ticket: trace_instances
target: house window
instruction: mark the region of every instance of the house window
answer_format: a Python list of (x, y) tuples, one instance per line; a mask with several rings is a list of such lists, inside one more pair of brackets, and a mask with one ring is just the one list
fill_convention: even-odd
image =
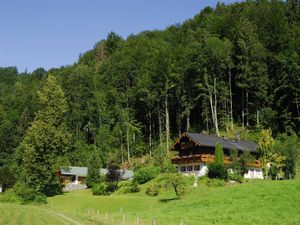
[(187, 171), (193, 171), (193, 166), (187, 166)]
[(181, 172), (185, 172), (186, 170), (186, 166), (181, 166)]
[(200, 171), (200, 165), (194, 165), (194, 171)]

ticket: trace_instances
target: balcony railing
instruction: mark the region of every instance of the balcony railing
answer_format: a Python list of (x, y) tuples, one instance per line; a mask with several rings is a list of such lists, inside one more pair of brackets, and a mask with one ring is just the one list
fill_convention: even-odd
[[(198, 162), (211, 163), (215, 161), (215, 156), (210, 154), (196, 154), (192, 155), (180, 156), (176, 156), (172, 159), (172, 163), (177, 164), (184, 164)], [(260, 162), (259, 160), (255, 160), (247, 164), (247, 166), (256, 167), (260, 167)], [(224, 156), (224, 164), (227, 165), (233, 164), (232, 163), (232, 161), (229, 156)]]

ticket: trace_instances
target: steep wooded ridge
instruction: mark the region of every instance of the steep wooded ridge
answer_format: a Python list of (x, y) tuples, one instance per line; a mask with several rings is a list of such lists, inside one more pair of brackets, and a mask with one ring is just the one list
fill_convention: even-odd
[(186, 21), (182, 24), (171, 26), (162, 31), (144, 31), (137, 35), (131, 35), (125, 40), (113, 32), (96, 44), (94, 48), (80, 56), (78, 62), (73, 65), (46, 71), (40, 68), (31, 73), (19, 73), (15, 67), (0, 68), (0, 167), (12, 161), (15, 150), (20, 146), (25, 134), (32, 136), (33, 131), (27, 132), (37, 113), (43, 109), (38, 100), (38, 92), (45, 84), (49, 74), (53, 75), (62, 89), (66, 98), (68, 109), (65, 116), (66, 128), (71, 135), (71, 140), (68, 149), (68, 159), (71, 165), (84, 166), (88, 165), (88, 155), (95, 150), (99, 151), (104, 164), (110, 152), (117, 153), (119, 161), (130, 160), (132, 156), (142, 156), (146, 154), (161, 154), (168, 151), (174, 137), (185, 131), (196, 132), (206, 131), (218, 135), (224, 131), (234, 131), (236, 126), (249, 130), (259, 130), (265, 128), (272, 128), (274, 134), (295, 132), (299, 134), (300, 120), (300, 0), (282, 1), (248, 1), (229, 5), (219, 4), (214, 8), (205, 8), (192, 19)]

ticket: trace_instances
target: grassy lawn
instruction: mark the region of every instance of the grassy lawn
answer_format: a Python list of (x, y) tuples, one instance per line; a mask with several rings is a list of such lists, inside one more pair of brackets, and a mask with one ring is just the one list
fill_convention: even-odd
[(49, 199), (48, 207), (61, 211), (69, 213), (86, 220), (103, 222), (106, 224), (120, 224), (124, 221), (128, 224), (136, 224), (139, 217), (140, 224), (151, 224), (151, 220), (155, 220), (157, 224), (189, 224), (193, 225), (200, 224), (283, 224), (300, 224), (300, 180), (293, 180), (291, 181), (260, 181), (227, 187), (208, 187), (201, 185), (197, 188), (189, 188), (186, 195), (183, 200), (172, 200), (174, 194), (170, 192), (165, 192), (156, 197), (149, 197), (144, 194), (144, 190), (137, 194), (133, 194), (105, 196), (92, 196), (89, 190), (74, 192), (54, 197)]
[(57, 225), (76, 224), (68, 220), (63, 217), (61, 217), (51, 211), (45, 210), (42, 208), (38, 208), (37, 206), (21, 205), (14, 204), (8, 203), (2, 204), (4, 203), (0, 203), (0, 212), (1, 210), (0, 219), (0, 224), (3, 225), (17, 225), (21, 224), (32, 225), (38, 224), (39, 225)]
[[(119, 224), (151, 224), (155, 220), (156, 224), (160, 225), (183, 224), (197, 225), (206, 224), (281, 224), (285, 225), (292, 224), (300, 224), (300, 180), (292, 180), (290, 181), (259, 181), (226, 187), (207, 187), (201, 184), (196, 188), (190, 187), (182, 200), (174, 200), (175, 195), (171, 192), (164, 192), (156, 197), (149, 197), (144, 194), (145, 186), (143, 187), (141, 192), (136, 194), (114, 194), (110, 196), (92, 196), (90, 190), (77, 191), (49, 198), (47, 206), (23, 206), (12, 204), (0, 204), (1, 215), (0, 218), (0, 224)], [(61, 214), (56, 216), (55, 212)]]

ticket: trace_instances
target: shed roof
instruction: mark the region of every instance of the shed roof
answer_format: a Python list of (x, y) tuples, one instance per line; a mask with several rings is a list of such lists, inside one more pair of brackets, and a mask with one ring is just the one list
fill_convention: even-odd
[(242, 140), (235, 140), (222, 137), (220, 137), (198, 133), (184, 133), (179, 140), (185, 136), (189, 138), (199, 145), (202, 146), (215, 147), (216, 144), (219, 143), (221, 144), (223, 148), (228, 149), (236, 149), (242, 151), (249, 151), (253, 153), (257, 153), (257, 146), (258, 146), (255, 142), (251, 142)]
[[(68, 167), (62, 167), (60, 171), (62, 175), (76, 175), (81, 177), (85, 177), (87, 176), (88, 168), (86, 167), (80, 167), (70, 166)], [(133, 171), (131, 170), (120, 170), (122, 180), (123, 179), (128, 179), (133, 177)], [(100, 174), (105, 175), (108, 173), (108, 170), (104, 168), (101, 168), (100, 170)]]

